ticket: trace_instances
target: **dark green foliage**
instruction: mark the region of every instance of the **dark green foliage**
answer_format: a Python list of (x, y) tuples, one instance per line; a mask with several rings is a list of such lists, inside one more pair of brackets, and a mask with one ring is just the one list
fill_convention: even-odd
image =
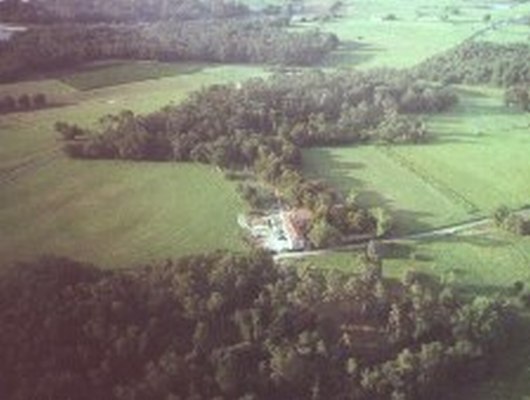
[(1, 98), (0, 99), (0, 113), (4, 113), (11, 112), (15, 110), (17, 106), (16, 100), (12, 97), (12, 96), (8, 95)]
[(18, 106), (21, 110), (26, 111), (30, 109), (32, 104), (31, 103), (31, 99), (28, 94), (23, 94), (18, 98), (17, 102)]
[(518, 85), (506, 88), (504, 95), (504, 99), (505, 105), (511, 107), (513, 106), (518, 108), (523, 111), (530, 111), (530, 91), (529, 86)]
[(7, 95), (0, 99), (0, 114), (4, 113), (8, 113), (18, 111), (28, 111), (43, 108), (47, 106), (47, 99), (45, 95), (41, 93), (31, 95), (26, 93), (16, 98), (10, 95)]
[(47, 26), (36, 27), (15, 35), (7, 43), (0, 42), (0, 80), (11, 81), (25, 76), (31, 73), (64, 68), (91, 61), (111, 59), (145, 59), (167, 61), (196, 61), (234, 63), (258, 63), (300, 65), (310, 65), (322, 60), (327, 54), (337, 46), (338, 40), (335, 35), (320, 32), (316, 30), (296, 33), (288, 32), (276, 19), (206, 20), (189, 21), (177, 24), (163, 22), (136, 26), (119, 24), (58, 24)]
[(333, 270), (298, 269), (276, 266), (266, 254), (236, 255), (220, 253), (195, 256), (135, 270), (105, 273), (92, 267), (61, 259), (47, 258), (34, 263), (18, 265), (0, 275), (0, 396), (6, 399), (74, 398), (78, 400), (107, 399), (312, 399), (434, 399), (443, 394), (442, 388), (457, 387), (481, 375), (509, 340), (516, 320), (512, 311), (503, 301), (480, 298), (468, 303), (459, 297), (448, 303), (442, 286), (415, 283), (408, 287), (388, 283), (383, 280), (381, 263), (368, 262), (359, 276)]
[[(193, 94), (188, 100), (176, 106), (168, 106), (157, 112), (141, 117), (129, 112), (103, 118), (98, 133), (84, 132), (74, 135), (85, 139), (77, 142), (68, 141), (63, 149), (71, 157), (152, 160), (194, 161), (237, 170), (250, 170), (262, 181), (273, 187), (283, 200), (292, 206), (308, 208), (317, 214), (311, 240), (316, 247), (341, 243), (341, 235), (375, 233), (380, 236), (387, 234), (391, 226), (389, 217), (380, 211), (372, 216), (356, 204), (346, 204), (339, 194), (324, 183), (304, 178), (300, 173), (302, 147), (373, 141), (389, 143), (402, 142), (419, 142), (426, 139), (426, 131), (423, 123), (405, 112), (440, 112), (450, 107), (457, 99), (449, 90), (417, 84), (406, 75), (395, 71), (382, 71), (371, 73), (341, 72), (326, 74), (316, 71), (271, 76), (268, 80), (256, 79), (238, 85), (216, 85)], [(263, 208), (275, 198), (254, 186), (246, 184), (240, 187), (241, 195), (255, 208)], [(60, 134), (66, 139), (71, 136), (68, 124), (60, 123)]]
[(493, 217), (493, 221), (496, 226), (508, 232), (518, 235), (526, 235), (530, 233), (530, 225), (529, 221), (525, 219), (522, 215), (512, 211), (506, 206), (502, 205), (497, 208), (494, 212)]
[(33, 107), (37, 108), (41, 108), (45, 107), (47, 103), (47, 99), (45, 95), (41, 93), (39, 93), (32, 96), (32, 101)]
[(447, 83), (461, 83), (474, 84), (487, 83), (505, 87), (530, 82), (530, 45), (521, 43), (509, 44), (499, 44), (487, 42), (467, 42), (440, 55), (436, 55), (423, 63), (416, 69), (418, 76), (424, 79), (439, 81)]
[[(390, 142), (420, 141), (425, 139), (426, 131), (422, 123), (404, 112), (440, 112), (447, 109), (456, 101), (456, 97), (445, 89), (431, 88), (414, 83), (406, 75), (386, 71), (370, 74), (347, 72), (328, 74), (316, 72), (299, 73), (292, 75), (275, 75), (270, 80), (256, 79), (240, 85), (216, 85), (194, 94), (185, 102), (177, 106), (169, 106), (150, 115), (136, 117), (136, 123), (141, 125), (149, 134), (159, 133), (168, 137), (171, 142), (172, 159), (185, 161), (192, 160), (216, 164), (224, 167), (253, 166), (261, 157), (275, 155), (281, 163), (296, 166), (301, 162), (297, 147), (306, 146), (359, 142), (375, 139)], [(93, 141), (113, 142), (129, 131), (132, 115), (123, 114), (109, 118), (115, 123), (103, 128)], [(121, 158), (119, 154), (117, 148), (112, 157)], [(275, 164), (267, 162), (267, 168), (273, 169)]]
[(13, 0), (3, 0), (0, 4), (0, 22), (21, 22), (25, 23), (32, 22), (48, 22), (52, 20), (52, 15), (44, 7), (40, 7), (35, 1)]
[(66, 141), (71, 141), (82, 137), (87, 133), (83, 129), (76, 125), (73, 125), (62, 122), (57, 122), (54, 126), (55, 130), (60, 134), (62, 139)]
[(248, 15), (250, 11), (248, 7), (238, 1), (225, 0), (221, 1), (212, 0), (117, 0), (110, 2), (99, 0), (39, 0), (31, 3), (36, 3), (37, 9), (47, 13), (53, 21), (62, 20), (85, 22), (105, 21), (114, 22), (133, 22), (167, 20), (179, 21), (209, 17), (224, 18)]

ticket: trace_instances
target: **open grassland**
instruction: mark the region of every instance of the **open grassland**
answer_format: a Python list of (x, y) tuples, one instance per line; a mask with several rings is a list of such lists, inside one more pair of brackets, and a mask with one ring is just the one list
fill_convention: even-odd
[(432, 117), (427, 123), (433, 136), (431, 142), (423, 145), (343, 147), (337, 148), (311, 149), (304, 153), (305, 170), (309, 175), (323, 178), (332, 182), (346, 194), (353, 189), (359, 193), (359, 201), (363, 206), (385, 207), (392, 211), (396, 219), (396, 233), (400, 234), (427, 230), (490, 215), (495, 208), (503, 203), (515, 209), (530, 204), (530, 186), (527, 181), (530, 168), (530, 114), (506, 108), (502, 103), (501, 92), (493, 89), (461, 88), (461, 102), (452, 112)]
[[(413, 269), (425, 272), (477, 294), (490, 294), (511, 289), (516, 281), (521, 281), (530, 286), (530, 237), (519, 237), (494, 231), (448, 237), (441, 237), (430, 240), (405, 240), (387, 245), (383, 262), (385, 275), (392, 278), (401, 279), (406, 270)], [(347, 252), (336, 251), (316, 256), (308, 257), (299, 262), (331, 268), (337, 267), (343, 269), (354, 270), (360, 267), (359, 251)]]
[(43, 253), (61, 254), (111, 267), (115, 267), (220, 248), (240, 249), (244, 247), (236, 223), (237, 214), (243, 207), (232, 183), (211, 167), (185, 164), (71, 161), (61, 154), (53, 125), (55, 121), (62, 120), (83, 125), (95, 123), (103, 115), (129, 109), (139, 113), (153, 111), (168, 103), (181, 101), (189, 92), (213, 83), (241, 80), (264, 73), (258, 67), (219, 66), (184, 75), (80, 92), (56, 80), (39, 81), (0, 86), (0, 95), (43, 92), (58, 106), (32, 112), (7, 114), (0, 121), (0, 258), (3, 262), (31, 258)]
[(0, 197), (0, 221), (3, 236), (0, 242), (0, 254), (3, 261), (30, 258), (41, 253), (55, 253), (112, 267), (161, 259), (220, 248), (241, 249), (243, 245), (240, 241), (236, 217), (241, 205), (233, 185), (223, 179), (222, 174), (209, 167), (196, 165), (155, 163), (93, 162), (72, 161), (60, 158), (2, 189)]
[[(429, 57), (459, 44), (466, 39), (489, 40), (491, 36), (497, 36), (501, 40), (508, 41), (516, 37), (526, 41), (525, 35), (512, 32), (527, 29), (509, 24), (493, 29), (501, 21), (509, 20), (529, 13), (529, 5), (525, 3), (489, 0), (464, 2), (452, 0), (434, 2), (427, 0), (419, 0), (408, 2), (393, 0), (361, 0), (353, 2), (348, 2), (342, 17), (330, 21), (310, 24), (301, 22), (300, 26), (315, 25), (322, 29), (336, 33), (345, 44), (327, 61), (327, 65), (360, 68), (385, 67), (401, 68), (413, 66)], [(489, 14), (489, 19), (483, 19)]]

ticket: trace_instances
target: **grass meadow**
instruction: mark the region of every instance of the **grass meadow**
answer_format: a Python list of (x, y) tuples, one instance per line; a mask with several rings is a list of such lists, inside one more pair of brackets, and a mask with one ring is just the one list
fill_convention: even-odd
[(427, 121), (431, 136), (430, 142), (418, 145), (385, 146), (381, 145), (326, 148), (306, 150), (304, 154), (304, 163), (307, 174), (328, 180), (345, 193), (353, 189), (359, 194), (359, 201), (363, 206), (376, 207), (383, 206), (392, 211), (396, 220), (396, 233), (401, 234), (429, 230), (490, 215), (495, 208), (502, 204), (516, 209), (530, 204), (530, 186), (527, 173), (530, 169), (530, 114), (507, 108), (503, 105), (501, 92), (494, 89), (461, 87), (461, 102), (450, 112), (432, 117)]
[(238, 250), (245, 248), (235, 221), (243, 206), (233, 185), (212, 167), (188, 164), (111, 162), (107, 161), (71, 161), (61, 153), (53, 125), (57, 119), (90, 126), (103, 115), (129, 109), (139, 113), (153, 111), (168, 103), (181, 101), (190, 92), (212, 83), (236, 81), (264, 73), (259, 67), (215, 66), (167, 78), (137, 82), (81, 92), (56, 79), (0, 85), (0, 95), (43, 92), (58, 106), (32, 112), (8, 114), (0, 118), (0, 259), (5, 263), (49, 253), (64, 255), (114, 268), (169, 257), (221, 248)]
[[(511, 25), (499, 26), (495, 29), (489, 29), (495, 22), (527, 15), (530, 11), (530, 4), (522, 2), (495, 1), (491, 0), (462, 2), (454, 0), (446, 0), (435, 2), (428, 0), (417, 0), (409, 2), (394, 0), (362, 0), (349, 3), (343, 16), (329, 22), (313, 24), (323, 29), (336, 33), (346, 45), (339, 49), (328, 62), (331, 66), (354, 67), (363, 69), (377, 67), (403, 68), (413, 66), (429, 57), (459, 44), (466, 39), (505, 41), (527, 41), (530, 30), (528, 25)], [(490, 20), (484, 21), (485, 15), (490, 15)], [(387, 20), (391, 14), (395, 19)]]

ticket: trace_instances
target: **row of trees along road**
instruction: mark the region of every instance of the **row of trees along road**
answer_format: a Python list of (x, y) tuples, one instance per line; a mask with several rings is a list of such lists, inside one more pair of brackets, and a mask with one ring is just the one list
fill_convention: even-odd
[[(301, 173), (301, 147), (374, 142), (390, 143), (419, 142), (426, 140), (427, 132), (424, 124), (415, 114), (444, 111), (457, 101), (456, 95), (446, 88), (418, 84), (407, 74), (390, 70), (367, 73), (341, 71), (327, 74), (315, 71), (276, 75), (268, 79), (255, 79), (238, 85), (216, 85), (193, 94), (187, 101), (175, 106), (168, 106), (154, 113), (138, 116), (128, 111), (104, 117), (95, 132), (66, 123), (57, 124), (57, 129), (66, 140), (64, 149), (69, 156), (80, 158), (116, 158), (120, 159), (192, 161), (212, 164), (227, 168), (252, 171), (261, 179), (280, 191), (285, 201), (292, 205), (312, 209), (315, 216), (314, 227), (336, 242), (343, 235), (377, 232), (377, 222), (375, 217), (355, 204), (344, 199), (327, 185), (319, 181), (304, 178)], [(314, 242), (331, 244), (327, 239)]]
[(239, 400), (291, 399), (296, 400), (410, 400), (443, 398), (447, 391), (481, 379), (507, 350), (519, 323), (515, 309), (502, 299), (467, 299), (450, 287), (445, 287), (417, 273), (407, 273), (401, 283), (383, 279), (381, 262), (376, 259), (366, 259), (359, 275), (331, 269), (322, 270), (276, 266), (266, 254), (240, 255), (216, 253), (195, 256), (128, 271), (104, 271), (67, 260), (50, 258), (1, 270), (0, 287), (0, 398), (8, 399), (132, 400), (136, 399)]
[(31, 28), (27, 31), (15, 34), (9, 41), (0, 42), (0, 80), (13, 81), (34, 72), (60, 69), (92, 61), (110, 59), (143, 59), (167, 61), (192, 61), (234, 63), (257, 63), (291, 65), (311, 65), (320, 61), (339, 44), (335, 35), (314, 30), (299, 32), (291, 32), (286, 29), (286, 21), (275, 18), (249, 18), (251, 19), (198, 20), (175, 23), (164, 22), (138, 25), (112, 24), (58, 24)]

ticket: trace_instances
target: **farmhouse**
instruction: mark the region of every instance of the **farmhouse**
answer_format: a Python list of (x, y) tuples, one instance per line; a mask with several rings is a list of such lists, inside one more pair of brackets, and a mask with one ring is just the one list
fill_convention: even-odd
[(310, 210), (298, 209), (292, 210), (276, 209), (265, 215), (258, 216), (238, 217), (238, 223), (249, 232), (254, 243), (261, 247), (276, 253), (291, 251), (299, 251), (307, 248), (308, 244), (306, 235), (312, 216)]

